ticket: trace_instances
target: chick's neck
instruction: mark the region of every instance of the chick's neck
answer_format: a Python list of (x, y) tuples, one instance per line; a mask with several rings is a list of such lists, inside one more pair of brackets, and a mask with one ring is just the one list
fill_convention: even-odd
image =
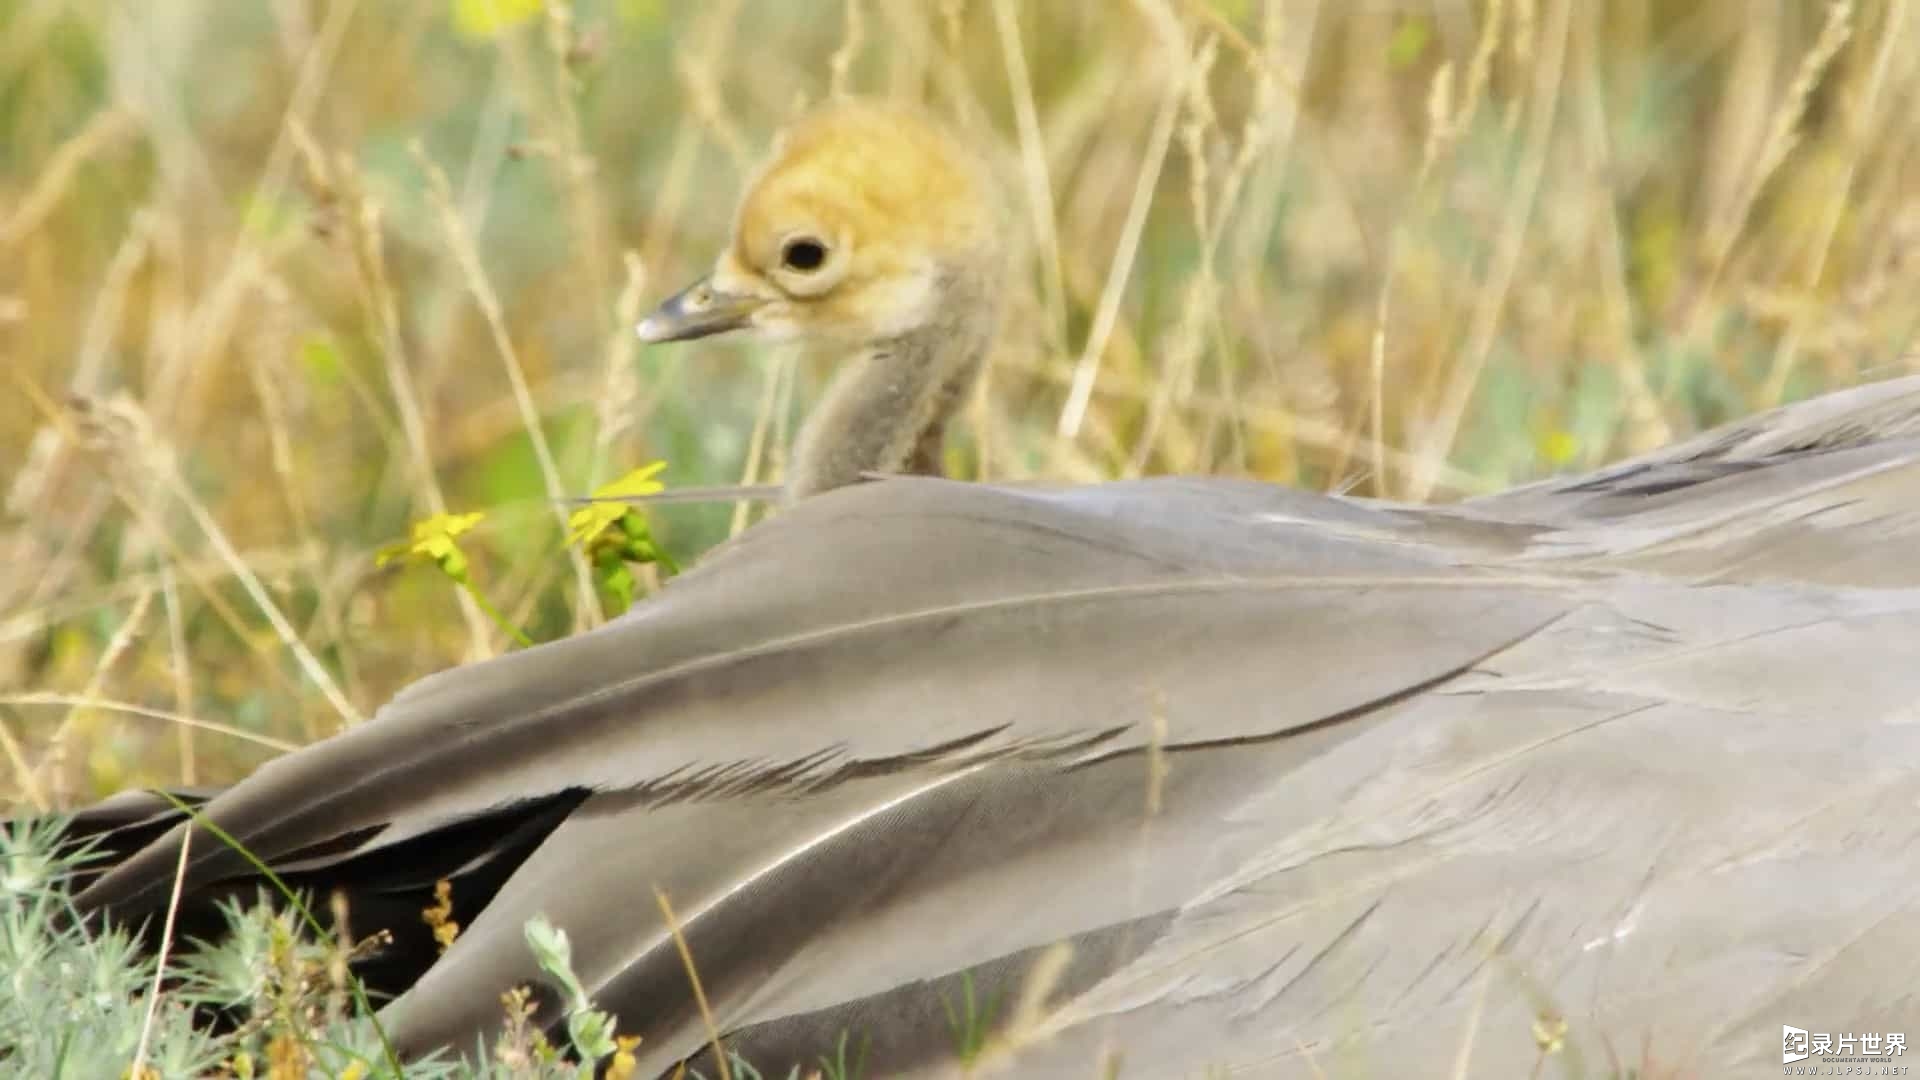
[(824, 397), (799, 434), (785, 487), (789, 502), (858, 481), (867, 473), (940, 474), (946, 427), (972, 389), (993, 340), (998, 321), (999, 284), (991, 271), (950, 272), (937, 290), (938, 302), (931, 318), (905, 333), (864, 343), (842, 365)]

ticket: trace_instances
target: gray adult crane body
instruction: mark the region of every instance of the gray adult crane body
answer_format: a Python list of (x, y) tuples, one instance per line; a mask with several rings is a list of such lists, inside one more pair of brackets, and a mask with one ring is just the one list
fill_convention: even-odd
[[(607, 628), (422, 679), (366, 725), (273, 762), (204, 805), (206, 815), (267, 862), (373, 893), (461, 822), (485, 821), (502, 839), (466, 851), (452, 881), (485, 880), (459, 938), (381, 1016), (405, 1053), (465, 1045), (500, 1022), (499, 991), (540, 978), (521, 929), (537, 913), (569, 930), (583, 984), (635, 1034), (649, 1076), (701, 1055), (709, 1038), (653, 890), (671, 897), (725, 1043), (770, 1075), (864, 1041), (870, 1076), (950, 1073), (968, 996), (1007, 1028), (977, 1064), (1024, 1076), (1084, 1076), (1111, 1056), (1124, 1076), (1275, 1075), (1526, 1075), (1543, 1016), (1568, 1023), (1557, 1060), (1596, 1074), (1643, 1057), (1716, 1075), (1773, 1061), (1781, 1025), (1906, 1032), (1920, 1015), (1914, 977), (1920, 942), (1920, 378), (1879, 383), (1786, 408), (1619, 467), (1449, 507), (1403, 507), (1228, 480), (1162, 479), (1050, 490), (854, 474), (920, 465), (986, 337), (952, 329), (975, 262), (908, 259), (840, 216), (966, 186), (963, 168), (936, 160), (936, 181), (865, 167), (835, 186), (785, 180), (777, 163), (754, 190), (799, 190), (804, 228), (749, 197), (715, 278), (665, 306), (646, 333), (664, 339), (742, 326), (805, 334), (809, 318), (878, 325), (804, 441), (802, 497)], [(134, 851), (81, 894), (81, 907), (134, 918), (164, 910), (184, 828)], [(246, 862), (201, 832), (183, 876), (189, 898), (248, 873)], [(792, 139), (779, 162), (837, 153), (815, 127)], [(910, 122), (854, 111), (851, 130)]]

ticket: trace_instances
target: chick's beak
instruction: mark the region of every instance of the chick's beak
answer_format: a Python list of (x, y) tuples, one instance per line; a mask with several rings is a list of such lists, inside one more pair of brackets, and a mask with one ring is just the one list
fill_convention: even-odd
[(757, 297), (720, 292), (706, 277), (663, 302), (657, 309), (636, 325), (636, 333), (643, 342), (656, 343), (690, 340), (742, 328), (748, 324), (752, 314), (765, 302)]

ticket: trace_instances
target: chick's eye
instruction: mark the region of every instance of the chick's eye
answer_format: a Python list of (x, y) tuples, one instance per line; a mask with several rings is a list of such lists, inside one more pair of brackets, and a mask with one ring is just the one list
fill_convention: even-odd
[(789, 240), (782, 249), (781, 257), (782, 265), (787, 269), (803, 273), (809, 273), (818, 269), (823, 265), (827, 257), (827, 249), (819, 240), (802, 237)]

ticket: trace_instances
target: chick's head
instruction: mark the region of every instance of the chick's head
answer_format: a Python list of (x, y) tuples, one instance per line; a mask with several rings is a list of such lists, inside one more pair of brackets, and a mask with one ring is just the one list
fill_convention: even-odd
[(710, 275), (671, 299), (639, 325), (639, 335), (649, 341), (683, 340), (743, 328), (772, 340), (876, 341), (908, 334), (949, 315), (942, 302), (999, 272), (999, 225), (988, 172), (966, 146), (928, 117), (909, 107), (850, 101), (817, 110), (784, 133), (744, 194), (735, 215), (731, 241)]

